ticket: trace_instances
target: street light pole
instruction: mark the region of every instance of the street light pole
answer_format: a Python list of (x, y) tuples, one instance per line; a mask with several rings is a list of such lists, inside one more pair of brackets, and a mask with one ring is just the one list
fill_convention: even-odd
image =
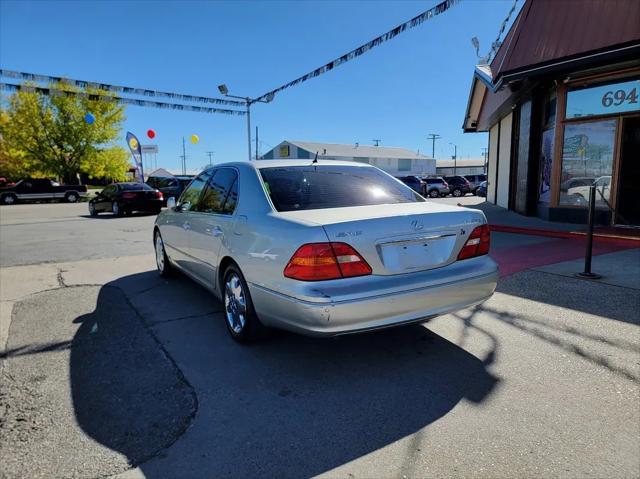
[(454, 163), (454, 176), (458, 175), (457, 174), (457, 145), (450, 142), (449, 144), (453, 146), (454, 146), (454, 157), (453, 155)]
[(228, 94), (228, 87), (224, 84), (218, 86), (219, 92), (223, 95), (227, 97), (239, 99), (244, 101), (246, 106), (247, 126), (248, 157), (249, 161), (252, 161), (251, 134), (251, 129), (250, 110), (251, 104), (258, 102), (265, 103), (270, 103), (273, 99), (273, 95), (267, 96), (265, 100), (259, 99), (252, 99), (249, 97), (245, 97)]
[(251, 101), (249, 97), (247, 97), (246, 100), (246, 106), (247, 126), (247, 130), (248, 152), (248, 157), (249, 161), (252, 161), (251, 136), (251, 130), (250, 111)]

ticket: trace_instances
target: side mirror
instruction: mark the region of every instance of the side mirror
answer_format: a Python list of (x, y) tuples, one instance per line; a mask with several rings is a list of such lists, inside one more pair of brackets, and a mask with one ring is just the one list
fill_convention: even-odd
[(167, 208), (170, 209), (175, 209), (176, 205), (176, 201), (175, 197), (169, 197), (167, 200)]

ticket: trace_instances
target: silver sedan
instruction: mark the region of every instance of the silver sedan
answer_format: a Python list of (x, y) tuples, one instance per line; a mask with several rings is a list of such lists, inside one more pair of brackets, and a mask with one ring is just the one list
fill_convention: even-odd
[(227, 329), (235, 340), (245, 342), (258, 338), (267, 327), (281, 328), (309, 335), (328, 336), (366, 331), (423, 321), (483, 302), (493, 294), (497, 280), (497, 266), (488, 255), (490, 237), (484, 214), (480, 211), (429, 202), (396, 179), (375, 167), (353, 162), (298, 160), (263, 160), (223, 164), (206, 170), (194, 179), (178, 200), (170, 197), (167, 209), (158, 216), (154, 228), (154, 241), (158, 271), (164, 276), (179, 270), (208, 289), (224, 303)]

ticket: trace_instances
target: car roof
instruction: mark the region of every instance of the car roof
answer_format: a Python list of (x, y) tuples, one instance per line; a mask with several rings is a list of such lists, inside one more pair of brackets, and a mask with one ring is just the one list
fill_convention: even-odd
[[(251, 167), (255, 169), (259, 169), (276, 167), (297, 166), (312, 166), (313, 159), (285, 159), (281, 160), (265, 160), (233, 162), (217, 164), (213, 168), (233, 166), (242, 168)], [(318, 159), (316, 164), (319, 166), (323, 165), (346, 166), (360, 167), (373, 168), (369, 164), (352, 161), (336, 160), (328, 160)]]

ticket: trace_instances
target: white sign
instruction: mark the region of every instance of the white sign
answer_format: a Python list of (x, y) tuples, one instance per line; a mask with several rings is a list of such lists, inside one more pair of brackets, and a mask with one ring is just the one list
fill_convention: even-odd
[(148, 153), (158, 153), (158, 146), (156, 145), (141, 145), (141, 151), (143, 154)]

